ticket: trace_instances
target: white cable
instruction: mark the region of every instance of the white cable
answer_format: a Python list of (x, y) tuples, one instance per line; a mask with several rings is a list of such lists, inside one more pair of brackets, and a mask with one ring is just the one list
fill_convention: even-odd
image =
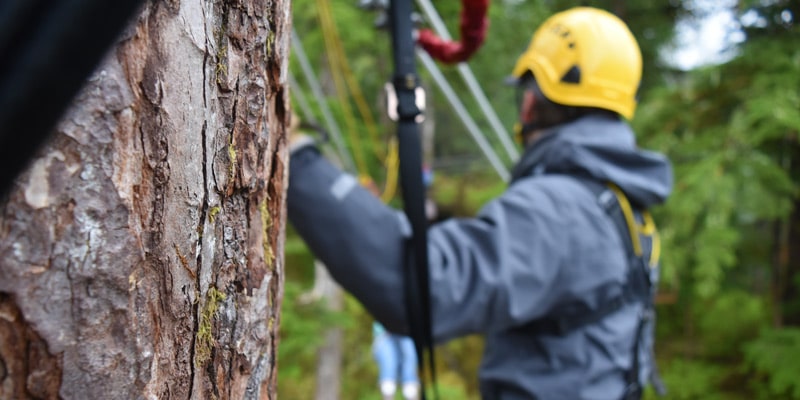
[[(502, 144), (512, 162), (516, 161), (519, 157), (519, 153), (511, 140), (508, 132), (503, 126), (493, 108), (488, 101), (484, 93), (471, 70), (466, 63), (462, 62), (457, 64), (457, 69), (478, 103), (480, 107)], [(418, 4), (421, 6), (426, 17), (431, 23), (438, 36), (444, 40), (452, 40), (450, 35), (444, 23), (435, 8), (429, 0), (417, 0)]]
[(435, 82), (437, 84), (465, 125), (467, 129), (482, 151), (503, 181), (508, 182), (510, 177), (509, 173), (483, 135), (475, 122), (469, 114), (449, 83), (444, 77), (436, 64), (427, 52), (417, 48), (417, 55), (431, 75)]
[(354, 162), (344, 143), (341, 132), (327, 104), (319, 82), (316, 77), (302, 46), (302, 42), (294, 29), (292, 31), (292, 44), (293, 52), (297, 57), (306, 79), (311, 89), (319, 104), (328, 129), (331, 135), (341, 157), (345, 165), (345, 169), (352, 173), (356, 170)]
[(296, 100), (301, 112), (301, 117), (305, 120), (312, 123), (316, 123), (314, 116), (309, 103), (303, 91), (299, 89), (299, 84), (293, 74), (289, 71), (289, 83), (292, 90), (291, 93), (292, 97)]

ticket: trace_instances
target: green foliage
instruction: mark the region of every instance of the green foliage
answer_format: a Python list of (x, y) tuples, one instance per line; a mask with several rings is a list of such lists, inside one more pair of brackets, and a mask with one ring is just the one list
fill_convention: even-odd
[(762, 299), (741, 290), (731, 290), (722, 293), (710, 301), (709, 306), (696, 310), (698, 322), (697, 333), (701, 341), (704, 356), (716, 359), (737, 361), (742, 356), (738, 350), (747, 342), (757, 337), (759, 331), (767, 325), (767, 309)]
[(354, 297), (347, 295), (345, 303), (345, 312), (353, 318), (353, 324), (344, 333), (344, 340), (342, 390), (343, 398), (348, 397), (356, 399), (379, 399), (373, 396), (378, 395), (377, 376), (377, 368), (372, 353), (372, 325), (373, 319)]
[[(719, 394), (716, 385), (720, 383), (724, 374), (724, 367), (715, 364), (687, 359), (675, 359), (663, 364), (662, 377), (668, 391), (667, 399), (674, 400), (694, 400), (698, 399), (709, 400), (731, 400), (730, 396)], [(648, 400), (654, 400), (659, 399), (650, 389), (644, 397)]]
[(747, 366), (755, 372), (757, 379), (753, 383), (761, 399), (772, 399), (776, 398), (791, 399), (800, 399), (800, 365), (797, 361), (800, 357), (800, 329), (794, 328), (764, 330), (760, 336), (745, 347)]
[(314, 391), (317, 352), (325, 337), (324, 332), (332, 327), (346, 328), (352, 325), (352, 317), (345, 313), (332, 312), (321, 302), (305, 303), (301, 301), (303, 290), (302, 285), (296, 281), (286, 280), (284, 287), (284, 299), (281, 317), (280, 334), (279, 359), (280, 368), (278, 372), (279, 386), (279, 397), (294, 399), (310, 399)]
[[(446, 371), (438, 377), (437, 387), (439, 398), (444, 399), (476, 400), (480, 400), (480, 396), (474, 395), (470, 396), (465, 389), (465, 382), (456, 375)], [(427, 398), (434, 398), (432, 389), (428, 391)]]
[[(732, 289), (725, 291), (697, 307), (677, 308), (673, 306), (660, 306), (656, 349), (660, 371), (668, 391), (667, 399), (751, 399), (753, 395), (749, 387), (743, 384), (750, 379), (742, 365), (744, 357), (744, 347), (758, 337), (759, 333), (767, 324), (767, 310), (764, 299), (742, 290)], [(657, 399), (652, 390), (644, 397), (649, 400)]]
[(441, 211), (457, 216), (470, 216), (475, 214), (479, 208), (498, 196), (505, 190), (507, 184), (494, 177), (477, 176), (473, 175), (457, 176), (439, 175), (431, 192), (431, 196), (437, 204), (443, 205)]
[(798, 190), (789, 172), (784, 168), (786, 147), (781, 146), (788, 134), (795, 135), (800, 126), (800, 98), (794, 89), (786, 89), (797, 82), (800, 71), (800, 64), (789, 60), (799, 59), (795, 49), (772, 58), (777, 62), (761, 65), (753, 65), (750, 57), (735, 60), (727, 65), (690, 73), (683, 84), (655, 92), (642, 104), (636, 123), (639, 132), (645, 132), (645, 143), (649, 143), (670, 155), (674, 165), (676, 179), (675, 194), (668, 202), (664, 218), (671, 222), (661, 225), (665, 245), (664, 268), (667, 285), (673, 285), (683, 276), (691, 281), (698, 296), (708, 298), (716, 294), (726, 270), (736, 265), (739, 260), (737, 250), (744, 229), (751, 229), (757, 222), (787, 218)]
[(482, 354), (484, 349), (484, 338), (476, 334), (463, 338), (457, 339), (437, 347), (437, 367), (440, 372), (440, 386), (457, 388), (464, 393), (458, 397), (448, 397), (442, 396), (442, 398), (465, 399), (463, 400), (473, 399), (478, 400), (480, 397), (478, 383), (476, 378), (480, 363), (478, 355)]
[[(298, 85), (291, 90), (301, 92), (309, 101), (313, 115), (299, 115), (307, 120), (324, 121), (320, 103), (325, 104), (331, 111), (340, 129), (348, 152), (357, 164), (357, 168), (364, 167), (359, 172), (367, 173), (377, 182), (382, 182), (386, 174), (383, 162), (389, 131), (386, 125), (381, 123), (379, 116), (383, 84), (388, 80), (392, 70), (389, 60), (389, 37), (385, 32), (374, 29), (371, 23), (371, 14), (358, 8), (356, 1), (298, 0), (293, 3), (293, 24), (316, 76), (320, 81), (325, 98), (319, 99), (315, 98), (295, 56), (290, 58), (290, 71), (297, 77)], [(369, 109), (363, 116), (355, 100), (354, 90), (361, 92)], [(331, 64), (330, 59), (338, 54), (336, 47), (340, 47), (343, 56), (339, 59), (348, 66), (349, 73), (337, 63)], [(327, 16), (333, 19), (334, 26), (327, 31), (322, 19)], [(372, 137), (370, 121), (378, 121)], [(337, 71), (342, 71), (342, 79), (338, 81), (333, 77), (338, 75)], [(320, 7), (320, 1), (327, 3), (327, 7)], [(348, 84), (346, 76), (353, 77)], [(323, 13), (329, 9), (331, 14)]]
[[(634, 124), (643, 146), (666, 152), (674, 163), (675, 191), (665, 206), (655, 211), (662, 235), (664, 288), (678, 291), (680, 308), (668, 308), (661, 313), (664, 329), (659, 330), (659, 347), (663, 352), (662, 372), (670, 385), (670, 398), (732, 398), (737, 391), (744, 398), (788, 398), (800, 384), (797, 371), (781, 364), (789, 361), (773, 357), (780, 352), (791, 354), (792, 343), (780, 340), (772, 333), (757, 334), (770, 322), (782, 318), (774, 312), (782, 309), (770, 292), (790, 284), (775, 280), (776, 249), (783, 246), (775, 228), (790, 223), (798, 198), (797, 166), (799, 161), (800, 99), (797, 89), (800, 84), (800, 54), (795, 45), (795, 36), (777, 28), (769, 37), (751, 37), (740, 49), (740, 55), (727, 63), (687, 72), (672, 84), (650, 91), (641, 102)], [(756, 385), (746, 385), (756, 377)]]

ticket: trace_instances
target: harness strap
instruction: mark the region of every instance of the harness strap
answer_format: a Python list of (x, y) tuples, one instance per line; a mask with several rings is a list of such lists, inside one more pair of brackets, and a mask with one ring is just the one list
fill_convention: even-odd
[[(647, 305), (652, 303), (650, 279), (640, 267), (644, 256), (644, 247), (655, 249), (654, 242), (649, 236), (639, 234), (643, 229), (637, 223), (633, 208), (622, 191), (613, 184), (604, 184), (589, 178), (577, 176), (576, 178), (591, 190), (600, 205), (607, 213), (613, 223), (623, 242), (629, 261), (629, 267), (627, 271), (627, 279), (622, 294), (607, 300), (592, 311), (571, 313), (567, 315), (547, 317), (534, 321), (526, 326), (554, 334), (563, 335), (573, 330), (592, 323), (597, 322), (628, 304), (643, 302)], [(651, 236), (656, 231), (651, 219), (651, 224), (646, 229)], [(650, 256), (646, 265), (657, 265), (657, 260)], [(653, 243), (649, 246), (643, 246), (642, 239), (646, 240), (644, 244)]]
[[(634, 210), (624, 193), (619, 187), (610, 182), (603, 185), (598, 182), (581, 177), (580, 179), (595, 195), (611, 218), (625, 244), (629, 259), (629, 265), (626, 284), (622, 296), (626, 304), (641, 302), (643, 307), (635, 335), (631, 368), (625, 373), (626, 387), (623, 400), (637, 400), (642, 398), (644, 388), (639, 379), (639, 371), (641, 367), (640, 355), (645, 326), (655, 320), (654, 301), (654, 289), (650, 272), (657, 267), (660, 254), (660, 243), (655, 224), (650, 213), (645, 210), (640, 212), (643, 224), (638, 224), (636, 220)], [(653, 359), (652, 371), (649, 378), (657, 394), (664, 395), (666, 391), (655, 366), (654, 354), (650, 354)], [(591, 315), (595, 315), (594, 322), (598, 321), (621, 308), (623, 304), (609, 312), (610, 307), (602, 306)], [(649, 249), (645, 249), (641, 239), (649, 240)], [(608, 200), (609, 189), (614, 194), (612, 202)], [(617, 305), (617, 299), (612, 299), (609, 303)]]
[[(615, 195), (619, 207), (622, 212), (626, 226), (625, 229), (620, 231), (620, 233), (625, 233), (621, 237), (624, 241), (625, 236), (628, 236), (632, 245), (633, 254), (637, 257), (642, 257), (642, 249), (634, 214), (633, 210), (627, 198), (619, 187), (612, 183), (608, 183), (607, 186)], [(617, 222), (620, 220), (616, 217), (613, 221)]]
[[(604, 184), (588, 177), (572, 176), (591, 190), (601, 207), (606, 211), (623, 241), (628, 260), (627, 278), (621, 294), (604, 301), (594, 310), (581, 310), (560, 315), (547, 316), (526, 324), (523, 329), (536, 335), (552, 335), (563, 336), (579, 328), (598, 322), (628, 305), (638, 303), (643, 305), (633, 347), (633, 356), (631, 368), (625, 373), (626, 389), (623, 400), (641, 399), (643, 387), (638, 378), (641, 363), (640, 354), (645, 326), (654, 320), (653, 288), (651, 273), (655, 273), (660, 252), (660, 245), (655, 225), (650, 214), (645, 211), (640, 212), (642, 224), (638, 223), (634, 209), (621, 189), (611, 183)], [(666, 393), (654, 365), (650, 379), (658, 394)]]

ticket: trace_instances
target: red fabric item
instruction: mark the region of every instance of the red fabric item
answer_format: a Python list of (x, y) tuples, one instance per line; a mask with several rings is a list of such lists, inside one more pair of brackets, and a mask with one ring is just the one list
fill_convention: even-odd
[(490, 0), (462, 0), (462, 8), (460, 26), (461, 42), (447, 41), (440, 38), (429, 29), (420, 30), (417, 42), (435, 59), (445, 63), (451, 64), (465, 61), (475, 53), (484, 41), (489, 22), (487, 15)]

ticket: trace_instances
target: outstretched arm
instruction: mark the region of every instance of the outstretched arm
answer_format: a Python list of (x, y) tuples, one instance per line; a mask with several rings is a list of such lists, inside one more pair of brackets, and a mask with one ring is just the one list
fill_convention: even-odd
[(354, 177), (341, 171), (326, 160), (314, 146), (306, 146), (293, 152), (290, 162), (289, 185), (287, 199), (289, 220), (317, 258), (324, 262), (334, 279), (363, 304), (372, 315), (392, 331), (407, 332), (403, 291), (403, 280), (402, 269), (404, 242), (410, 231), (402, 214), (383, 204), (380, 200), (359, 184)]
[[(511, 190), (484, 208), (477, 218), (457, 219), (434, 225), (429, 231), (429, 248), (434, 332), (435, 340), (440, 341), (467, 334), (508, 328), (541, 316), (549, 309), (556, 296), (559, 265), (555, 260), (562, 259), (559, 232), (566, 231), (552, 226), (559, 219), (546, 217), (532, 210), (530, 203), (538, 201), (546, 210), (548, 199), (532, 199), (524, 192)], [(405, 215), (387, 206), (358, 184), (355, 178), (339, 170), (324, 159), (313, 146), (295, 151), (291, 159), (288, 198), (289, 219), (315, 255), (326, 264), (334, 278), (363, 304), (372, 315), (393, 332), (403, 333), (408, 331), (403, 290), (403, 252), (410, 231)]]

